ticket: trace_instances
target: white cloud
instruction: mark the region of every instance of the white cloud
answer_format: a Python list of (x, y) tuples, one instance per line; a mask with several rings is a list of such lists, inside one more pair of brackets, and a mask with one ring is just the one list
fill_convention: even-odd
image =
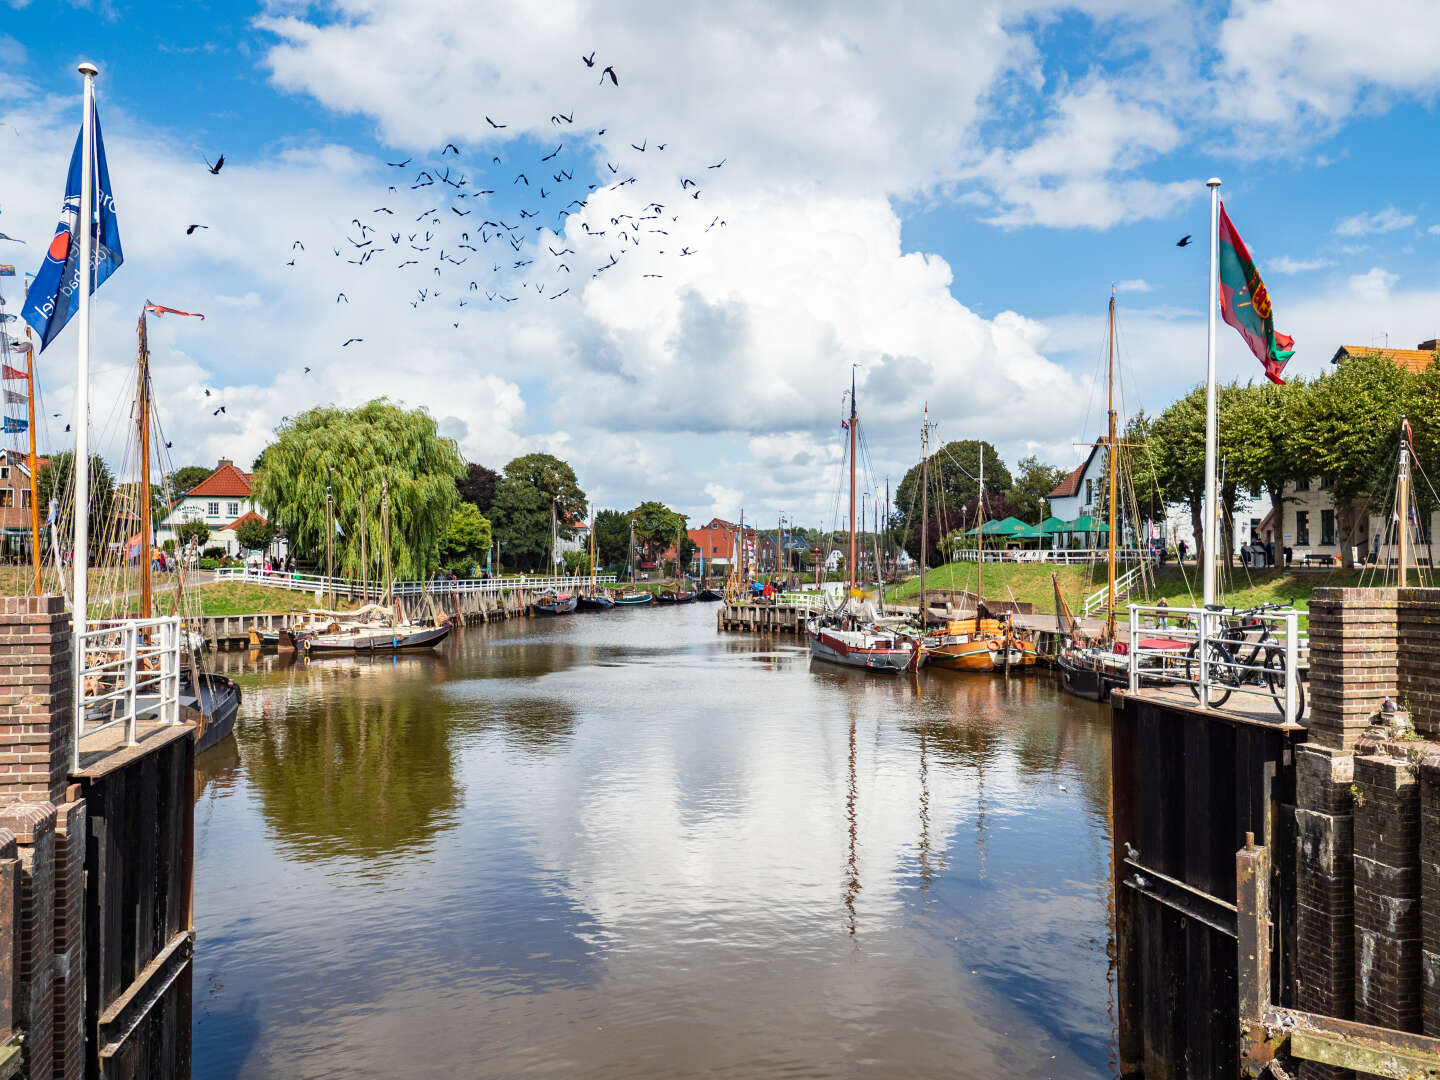
[(1335, 265), (1333, 261), (1321, 258), (1311, 259), (1298, 259), (1287, 256), (1277, 256), (1266, 261), (1265, 270), (1284, 275), (1289, 275), (1303, 273), (1325, 268)]
[(1391, 206), (1372, 213), (1361, 213), (1338, 220), (1333, 230), (1339, 236), (1354, 237), (1387, 233), (1413, 225), (1417, 219), (1416, 215), (1404, 213)]
[(1154, 286), (1143, 279), (1129, 279), (1117, 282), (1115, 288), (1120, 293), (1136, 292), (1141, 293), (1147, 293), (1153, 291)]
[(1399, 280), (1398, 275), (1376, 266), (1365, 273), (1350, 276), (1348, 280), (1351, 291), (1361, 300), (1369, 302), (1386, 299), (1395, 283)]
[(1427, 228), (1427, 233), (1431, 235), (1440, 235), (1440, 224), (1432, 225)]

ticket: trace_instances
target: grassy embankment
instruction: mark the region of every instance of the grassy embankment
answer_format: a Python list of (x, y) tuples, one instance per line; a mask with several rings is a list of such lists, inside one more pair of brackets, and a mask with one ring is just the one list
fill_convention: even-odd
[[(237, 582), (222, 582), (202, 585), (199, 589), (202, 615), (217, 616), (302, 611), (319, 606), (331, 607), (325, 599), (318, 606), (312, 592), (301, 592)], [(169, 613), (173, 588), (162, 592), (157, 591), (157, 605), (163, 613)], [(350, 610), (358, 607), (360, 603), (336, 596), (333, 610)], [(107, 616), (113, 614), (113, 605), (101, 611), (101, 605), (92, 605), (92, 616)], [(129, 602), (129, 614), (138, 613), (138, 597), (131, 596)]]
[[(1032, 603), (1036, 612), (1049, 613), (1055, 610), (1051, 573), (1055, 574), (1066, 602), (1077, 614), (1085, 597), (1105, 584), (1105, 567), (986, 563), (984, 589), (988, 597)], [(1374, 571), (1273, 569), (1249, 570), (1230, 568), (1222, 582), (1222, 601), (1228, 606), (1244, 607), (1266, 602), (1292, 602), (1304, 611), (1315, 588), (1356, 586), (1374, 576)], [(1172, 564), (1155, 570), (1154, 586), (1131, 595), (1130, 600), (1155, 604), (1162, 596), (1171, 607), (1198, 605), (1201, 587), (1197, 568), (1191, 564), (1181, 568)], [(950, 563), (927, 573), (927, 588), (950, 589), (975, 588), (977, 567), (973, 562)], [(912, 602), (918, 591), (918, 578), (913, 578), (890, 591), (889, 599)]]

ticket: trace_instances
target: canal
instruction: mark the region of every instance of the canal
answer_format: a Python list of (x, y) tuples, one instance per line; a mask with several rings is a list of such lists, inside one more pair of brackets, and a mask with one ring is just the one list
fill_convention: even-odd
[(716, 634), (713, 606), (695, 605), (500, 623), (458, 632), (437, 655), (379, 659), (222, 658), (245, 688), (235, 739), (197, 760), (194, 1023), (196, 1078), (576, 1076), (596, 1077), (1111, 1076), (1113, 1035), (1109, 957), (1109, 709), (1062, 696), (1048, 674), (1003, 679), (944, 672), (890, 679), (809, 662), (802, 640)]

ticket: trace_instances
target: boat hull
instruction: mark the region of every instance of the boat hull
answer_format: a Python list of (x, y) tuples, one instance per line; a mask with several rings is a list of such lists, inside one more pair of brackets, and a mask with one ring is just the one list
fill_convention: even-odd
[(448, 637), (452, 627), (448, 624), (424, 629), (406, 634), (362, 634), (315, 635), (306, 640), (305, 645), (308, 652), (313, 655), (345, 653), (365, 653), (415, 651), (433, 648)]
[(629, 595), (616, 597), (614, 600), (615, 606), (643, 606), (652, 604), (654, 600), (653, 594), (648, 593)]
[(883, 674), (900, 674), (910, 670), (915, 662), (915, 652), (908, 648), (863, 647), (846, 641), (834, 633), (823, 629), (813, 629), (809, 630), (810, 652), (812, 658)]
[(693, 590), (685, 592), (661, 592), (656, 598), (656, 602), (663, 604), (681, 604), (694, 602), (698, 594)]
[(611, 608), (615, 605), (615, 601), (608, 597), (600, 596), (579, 596), (577, 600), (577, 609), (594, 610), (601, 610)]
[(721, 591), (711, 588), (704, 588), (699, 591), (696, 598), (697, 600), (705, 602), (719, 601), (723, 599), (723, 595)]
[(200, 753), (216, 745), (232, 734), (241, 698), (240, 688), (234, 681), (224, 676), (202, 672), (199, 677), (201, 686), (198, 697), (192, 678), (188, 675), (182, 679), (180, 708), (181, 720), (196, 724), (195, 753)]
[(554, 600), (548, 601), (536, 601), (533, 605), (534, 614), (555, 616), (573, 613), (577, 608), (578, 598), (574, 596), (560, 596)]

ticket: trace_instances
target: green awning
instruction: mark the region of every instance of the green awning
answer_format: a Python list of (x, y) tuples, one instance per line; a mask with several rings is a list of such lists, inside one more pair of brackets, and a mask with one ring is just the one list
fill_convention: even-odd
[(1063, 533), (1069, 531), (1071, 523), (1052, 515), (1040, 524), (1039, 528), (1044, 535), (1053, 535)]
[(1025, 525), (1011, 533), (1011, 539), (1020, 540), (1037, 540), (1042, 539), (1043, 535), (1041, 527), (1037, 525)]
[(1091, 533), (1108, 532), (1108, 525), (1092, 515), (1087, 514), (1079, 517), (1071, 522), (1067, 523), (1068, 527), (1065, 531), (1079, 533)]
[(968, 535), (975, 535), (979, 532), (986, 536), (1012, 537), (1017, 530), (1027, 528), (1026, 523), (1017, 518), (1011, 516), (1004, 519), (994, 520), (988, 520), (977, 530), (970, 530)]

